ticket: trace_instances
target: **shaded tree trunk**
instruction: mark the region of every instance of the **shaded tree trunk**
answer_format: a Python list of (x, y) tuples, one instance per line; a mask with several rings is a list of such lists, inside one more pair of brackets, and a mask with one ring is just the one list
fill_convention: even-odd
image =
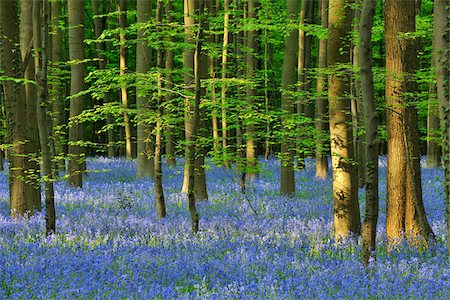
[[(156, 106), (157, 110), (155, 134), (155, 147), (154, 160), (155, 196), (157, 205), (158, 217), (160, 219), (164, 218), (166, 214), (162, 175), (162, 158), (161, 160), (162, 152), (162, 131), (163, 103), (164, 96), (162, 91), (163, 87), (163, 80), (162, 75), (164, 63), (164, 54), (161, 43), (163, 38), (159, 34), (158, 43), (159, 43), (157, 53), (157, 73), (158, 71), (157, 79), (158, 93)], [(162, 0), (157, 0), (156, 16), (157, 28), (157, 33), (161, 32), (160, 28), (162, 21), (162, 4), (163, 6)]]
[[(298, 30), (292, 30), (285, 39), (285, 48), (282, 73), (282, 95), (281, 100), (282, 118), (281, 122), (284, 135), (281, 145), (280, 156), (281, 154), (280, 169), (281, 176), (280, 181), (280, 191), (282, 195), (293, 196), (295, 192), (294, 161), (294, 141), (295, 137), (290, 136), (289, 120), (295, 112), (294, 107), (294, 99), (293, 95), (296, 78), (295, 65), (297, 58)], [(297, 22), (299, 4), (299, 0), (288, 0), (287, 5), (287, 11), (288, 19), (293, 22)]]
[[(37, 110), (38, 126), (42, 160), (42, 173), (41, 177), (44, 181), (45, 197), (45, 204), (46, 236), (56, 233), (56, 220), (54, 194), (52, 163), (52, 159), (50, 150), (49, 129), (48, 116), (47, 118), (48, 96), (47, 69), (48, 63), (48, 0), (33, 0), (33, 35), (35, 70), (37, 85), (37, 100), (36, 104)], [(40, 23), (42, 17), (42, 29)], [(42, 8), (42, 16), (41, 15)]]
[(334, 235), (336, 240), (345, 239), (350, 234), (360, 235), (360, 216), (358, 200), (358, 190), (354, 158), (350, 108), (350, 97), (348, 67), (342, 64), (349, 64), (351, 20), (352, 13), (347, 0), (330, 0), (328, 30), (329, 28), (328, 55), (328, 65), (332, 73), (328, 78), (330, 136), (330, 140), (333, 174), (334, 225)]
[[(319, 71), (316, 88), (317, 90), (318, 98), (316, 98), (316, 131), (317, 135), (316, 142), (316, 171), (315, 176), (319, 178), (326, 178), (328, 174), (328, 151), (326, 151), (325, 140), (325, 136), (327, 132), (327, 124), (326, 119), (328, 104), (328, 100), (326, 96), (326, 76), (324, 72), (327, 66), (327, 39), (322, 37), (319, 41), (319, 46), (318, 63)], [(328, 0), (320, 0), (320, 11), (321, 27), (328, 28)]]
[(83, 140), (83, 124), (75, 119), (83, 110), (84, 96), (74, 96), (84, 90), (84, 67), (82, 62), (84, 58), (84, 47), (83, 43), (84, 37), (84, 1), (74, 0), (68, 0), (69, 28), (69, 59), (76, 62), (71, 65), (71, 76), (70, 93), (72, 97), (70, 100), (70, 113), (71, 125), (69, 128), (69, 158), (68, 169), (69, 175), (67, 183), (71, 187), (82, 187), (82, 176), (84, 169), (84, 162), (85, 158), (83, 152), (83, 148), (80, 144)]
[[(32, 214), (35, 208), (34, 193), (32, 189), (27, 187), (27, 185), (38, 185), (37, 179), (30, 182), (26, 181), (27, 175), (26, 176), (27, 167), (26, 163), (29, 154), (24, 144), (30, 138), (26, 122), (19, 122), (26, 119), (24, 107), (26, 107), (26, 101), (25, 90), (23, 84), (12, 80), (7, 80), (2, 82), (5, 102), (7, 133), (7, 138), (8, 142), (11, 146), (8, 151), (9, 169), (10, 174), (9, 183), (9, 192), (10, 212), (12, 216), (23, 216), (30, 213)], [(15, 1), (4, 1), (0, 7), (0, 67), (3, 71), (3, 75), (10, 78), (19, 79), (23, 79), (23, 69), (17, 66), (22, 66), (22, 62), (19, 45), (19, 34), (18, 3)]]
[[(155, 150), (152, 142), (153, 136), (152, 132), (153, 128), (147, 122), (148, 114), (151, 108), (150, 103), (150, 96), (145, 90), (146, 78), (144, 74), (151, 70), (152, 62), (152, 51), (151, 47), (147, 45), (147, 35), (145, 27), (138, 29), (137, 33), (136, 58), (136, 94), (137, 116), (138, 120), (137, 127), (137, 178), (148, 177), (154, 177), (154, 160)], [(152, 5), (152, 1), (144, 0), (137, 0), (137, 21), (140, 27), (151, 20)]]
[(440, 124), (442, 132), (442, 149), (444, 164), (444, 188), (445, 196), (444, 196), (446, 211), (447, 237), (448, 254), (450, 258), (450, 93), (449, 91), (450, 61), (449, 57), (450, 51), (448, 47), (450, 40), (450, 28), (449, 24), (450, 8), (447, 0), (435, 0), (434, 5), (434, 32), (433, 36), (434, 44), (434, 54), (436, 70), (437, 92), (440, 120)]
[[(98, 17), (94, 17), (94, 25), (95, 37), (98, 39), (106, 28), (106, 16), (99, 16), (109, 13), (109, 11), (101, 10), (99, 4), (99, 0), (92, 0), (92, 4), (93, 14)], [(116, 156), (115, 145), (115, 135), (113, 127), (113, 119), (110, 113), (106, 118), (106, 122), (109, 127), (107, 131), (107, 148), (108, 157), (112, 157)], [(108, 59), (105, 54), (107, 51), (107, 47), (106, 42), (102, 41), (96, 42), (97, 53), (99, 60), (99, 68), (103, 70), (107, 68)], [(108, 103), (111, 102), (110, 95), (108, 91), (104, 96), (104, 103)], [(139, 66), (137, 64), (137, 69)]]
[[(28, 155), (24, 162), (24, 166), (27, 171), (26, 173), (29, 178), (24, 180), (31, 182), (23, 187), (31, 190), (27, 192), (33, 205), (34, 209), (41, 210), (41, 201), (40, 184), (31, 178), (39, 178), (39, 162), (36, 156), (39, 151), (39, 144), (37, 124), (36, 99), (37, 95), (36, 84), (26, 83), (25, 88), (26, 103), (22, 108), (25, 114), (23, 121), (26, 125), (29, 137), (24, 146)], [(20, 35), (20, 40), (22, 59), (24, 62), (24, 79), (34, 81), (35, 75), (34, 63), (32, 58), (33, 44), (33, 19), (32, 21), (33, 0), (23, 0), (21, 4)]]
[(365, 212), (361, 235), (363, 240), (363, 258), (365, 265), (369, 264), (370, 258), (374, 256), (376, 244), (376, 230), (378, 218), (379, 205), (378, 190), (378, 116), (374, 92), (374, 86), (372, 66), (372, 30), (375, 11), (376, 1), (372, 0), (363, 0), (363, 4), (359, 27), (359, 53), (361, 85), (361, 93), (364, 112), (364, 117), (366, 133), (366, 152), (365, 185), (366, 199)]

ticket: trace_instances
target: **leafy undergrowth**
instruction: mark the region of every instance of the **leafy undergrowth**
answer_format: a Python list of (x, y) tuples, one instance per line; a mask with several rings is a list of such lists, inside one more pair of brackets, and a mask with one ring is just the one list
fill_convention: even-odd
[[(117, 159), (95, 158), (89, 161), (83, 189), (66, 189), (63, 182), (56, 183), (57, 235), (44, 239), (44, 216), (39, 214), (27, 220), (9, 218), (6, 174), (0, 175), (0, 299), (89, 299), (93, 298), (108, 299), (126, 298), (143, 299), (159, 298), (164, 299), (229, 299), (256, 298), (285, 299), (370, 298), (416, 299), (437, 298), (448, 299), (450, 295), (450, 269), (446, 257), (442, 171), (433, 169), (423, 169), (424, 200), (429, 219), (437, 236), (437, 242), (427, 250), (410, 248), (406, 245), (400, 246), (398, 251), (387, 252), (384, 241), (385, 199), (384, 164), (381, 160), (380, 213), (377, 258), (366, 270), (361, 262), (360, 240), (337, 246), (332, 239), (332, 207), (330, 179), (320, 180), (314, 178), (314, 161), (307, 161), (306, 169), (297, 173), (297, 197), (290, 199), (281, 197), (278, 192), (279, 186), (278, 161), (263, 162), (263, 172), (249, 187), (245, 197), (239, 193), (238, 176), (233, 172), (214, 167), (207, 170), (210, 201), (197, 205), (201, 215), (201, 232), (195, 235), (190, 232), (189, 214), (185, 198), (180, 192), (182, 181), (182, 163), (173, 168), (165, 167), (164, 182), (168, 217), (161, 221), (157, 220), (152, 181), (135, 179), (136, 162)], [(361, 206), (365, 206), (361, 191)]]

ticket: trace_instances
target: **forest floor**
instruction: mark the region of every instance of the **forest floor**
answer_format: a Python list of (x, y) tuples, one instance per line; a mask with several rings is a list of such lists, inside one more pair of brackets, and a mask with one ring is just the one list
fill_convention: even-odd
[[(0, 299), (128, 299), (244, 299), (326, 299), (330, 298), (369, 299), (450, 299), (450, 268), (446, 257), (443, 189), (442, 184), (443, 172), (437, 169), (423, 169), (424, 199), (427, 215), (438, 240), (426, 250), (401, 245), (397, 251), (387, 252), (384, 233), (385, 215), (385, 160), (380, 160), (380, 211), (376, 258), (367, 269), (362, 265), (360, 241), (352, 241), (344, 245), (336, 245), (332, 238), (332, 212), (331, 179), (319, 180), (314, 177), (314, 161), (308, 159), (306, 169), (296, 173), (297, 193), (294, 198), (280, 197), (279, 192), (279, 163), (274, 159), (262, 163), (262, 174), (247, 187), (246, 196), (239, 192), (239, 176), (233, 171), (211, 166), (207, 170), (209, 201), (197, 204), (200, 214), (200, 232), (194, 235), (190, 229), (190, 219), (185, 196), (180, 193), (183, 175), (182, 161), (174, 168), (164, 167), (164, 186), (168, 217), (158, 221), (152, 180), (135, 180), (136, 162), (122, 159), (93, 158), (89, 160), (83, 189), (66, 189), (64, 181), (56, 183), (57, 235), (45, 239), (44, 215), (38, 214), (28, 219), (11, 219), (8, 215), (7, 174), (0, 174)], [(360, 191), (361, 208), (364, 208), (364, 192)]]

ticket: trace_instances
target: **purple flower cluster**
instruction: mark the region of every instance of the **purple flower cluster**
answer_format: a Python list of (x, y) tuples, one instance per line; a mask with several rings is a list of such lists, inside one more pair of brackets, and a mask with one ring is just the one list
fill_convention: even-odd
[[(424, 200), (429, 219), (437, 236), (437, 242), (425, 250), (402, 245), (398, 251), (388, 252), (384, 242), (385, 199), (384, 164), (380, 161), (381, 198), (377, 258), (367, 269), (362, 265), (360, 241), (350, 241), (346, 244), (335, 245), (332, 238), (332, 214), (331, 181), (314, 179), (314, 161), (307, 160), (306, 169), (296, 173), (297, 195), (293, 199), (279, 196), (279, 163), (275, 160), (263, 161), (261, 175), (248, 185), (246, 195), (239, 193), (239, 175), (233, 171), (210, 166), (207, 172), (210, 201), (197, 204), (201, 217), (201, 231), (197, 234), (191, 234), (186, 197), (180, 193), (182, 182), (182, 163), (175, 167), (164, 166), (164, 185), (168, 217), (158, 222), (152, 181), (148, 179), (135, 180), (136, 162), (119, 159), (94, 158), (89, 160), (83, 189), (66, 189), (64, 182), (56, 183), (57, 235), (44, 238), (44, 215), (38, 214), (28, 219), (13, 219), (8, 216), (7, 178), (5, 174), (0, 174), (0, 299), (128, 299), (244, 299), (321, 299), (340, 298), (446, 299), (450, 298), (450, 270), (446, 254), (442, 170), (423, 169)], [(361, 207), (365, 204), (361, 192)]]

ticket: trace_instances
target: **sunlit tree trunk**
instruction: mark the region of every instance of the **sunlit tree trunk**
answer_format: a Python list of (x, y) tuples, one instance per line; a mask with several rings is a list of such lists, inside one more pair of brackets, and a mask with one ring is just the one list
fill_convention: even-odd
[(125, 76), (127, 68), (127, 47), (126, 43), (125, 32), (127, 24), (127, 0), (116, 0), (119, 23), (120, 30), (119, 33), (119, 61), (120, 77), (121, 93), (120, 91), (123, 113), (124, 124), (125, 140), (125, 150), (126, 158), (131, 160), (132, 156), (132, 126), (131, 121), (128, 110), (129, 108), (129, 102), (127, 89)]
[[(10, 212), (12, 216), (22, 216), (29, 213), (33, 213), (35, 206), (34, 197), (32, 189), (25, 187), (30, 184), (26, 182), (27, 161), (29, 153), (23, 143), (29, 139), (26, 122), (19, 122), (26, 119), (26, 111), (22, 108), (26, 107), (26, 101), (25, 90), (23, 84), (9, 80), (2, 81), (5, 104), (6, 115), (7, 135), (8, 142), (11, 146), (8, 151), (9, 169), (10, 174), (9, 185)], [(19, 45), (19, 34), (18, 3), (15, 1), (4, 1), (0, 6), (0, 67), (3, 71), (3, 75), (10, 78), (21, 79), (23, 78), (22, 62)], [(33, 184), (37, 184), (37, 180), (33, 180)]]
[[(184, 51), (184, 58), (183, 65), (185, 69), (184, 74), (184, 82), (186, 94), (188, 94), (185, 98), (185, 140), (187, 141), (191, 138), (192, 132), (193, 111), (190, 94), (192, 93), (192, 87), (194, 80), (192, 73), (194, 69), (194, 53), (191, 48), (186, 47)], [(194, 15), (195, 17), (196, 0), (184, 0), (184, 34), (185, 43), (193, 45), (195, 42), (193, 28), (195, 24)], [(189, 172), (190, 167), (186, 158), (184, 166), (184, 174), (182, 190), (183, 193), (188, 193), (188, 188), (190, 175)], [(185, 156), (188, 157), (189, 146), (187, 144)]]
[(354, 164), (354, 158), (350, 108), (350, 97), (348, 68), (349, 64), (351, 20), (352, 14), (349, 0), (330, 0), (329, 16), (328, 67), (332, 73), (328, 78), (330, 137), (330, 143), (332, 160), (333, 178), (334, 220), (334, 235), (336, 240), (344, 239), (351, 233), (359, 236), (360, 230), (360, 215), (358, 202), (356, 170)]
[(36, 105), (37, 111), (39, 137), (41, 149), (42, 163), (42, 172), (41, 177), (44, 181), (45, 197), (45, 204), (46, 236), (55, 233), (56, 229), (56, 222), (53, 179), (51, 151), (50, 153), (49, 126), (47, 113), (48, 101), (48, 88), (47, 77), (48, 55), (48, 0), (33, 0), (33, 35), (34, 53), (35, 71), (37, 83), (37, 101)]
[[(327, 124), (326, 119), (328, 104), (328, 100), (326, 96), (326, 75), (322, 74), (327, 66), (327, 39), (324, 38), (319, 39), (318, 61), (319, 73), (316, 85), (318, 96), (316, 100), (316, 132), (317, 136), (316, 141), (316, 177), (322, 178), (326, 178), (328, 174), (328, 151), (325, 150), (325, 136), (327, 132)], [(321, 25), (324, 29), (328, 27), (328, 0), (320, 0), (320, 15)]]
[(361, 232), (363, 243), (363, 255), (364, 263), (368, 266), (370, 258), (374, 256), (376, 243), (376, 230), (378, 218), (379, 203), (378, 194), (378, 116), (374, 92), (374, 85), (372, 67), (372, 30), (375, 11), (376, 1), (372, 0), (363, 0), (363, 4), (359, 27), (359, 52), (358, 50), (360, 73), (362, 102), (364, 110), (364, 117), (366, 133), (366, 150), (365, 187), (366, 197), (365, 214)]
[[(257, 173), (256, 141), (255, 123), (256, 121), (254, 117), (252, 117), (247, 121), (246, 128), (246, 173), (247, 179), (252, 180), (254, 179)], [(254, 29), (247, 31), (246, 46), (249, 52), (246, 55), (246, 80), (253, 81), (256, 74), (257, 64), (256, 54), (259, 51), (256, 39), (257, 35), (257, 31)], [(255, 98), (257, 95), (257, 91), (254, 84), (247, 85), (246, 94), (248, 109), (251, 111), (255, 110)], [(255, 21), (257, 17), (258, 1), (256, 0), (248, 0), (247, 7), (247, 19)]]
[(407, 93), (413, 93), (416, 89), (413, 73), (417, 68), (417, 47), (415, 39), (405, 37), (400, 34), (415, 31), (415, 16), (416, 10), (414, 5), (410, 5), (410, 1), (404, 0), (386, 0), (385, 7), (386, 69), (386, 90), (388, 139), (387, 184), (386, 236), (390, 245), (396, 244), (403, 236), (404, 232), (414, 243), (420, 235), (427, 240), (433, 234), (429, 225), (423, 208), (421, 182), (419, 140), (417, 112), (411, 98)]
[[(26, 125), (29, 138), (23, 146), (28, 154), (24, 162), (28, 178), (24, 180), (29, 183), (23, 187), (31, 190), (27, 193), (30, 201), (33, 205), (34, 209), (41, 210), (41, 201), (40, 184), (31, 178), (39, 178), (39, 163), (36, 156), (39, 151), (39, 145), (37, 123), (36, 101), (37, 93), (36, 85), (31, 83), (26, 83), (25, 88), (26, 102), (22, 109), (26, 115), (23, 121)], [(35, 72), (33, 58), (32, 54), (33, 50), (33, 34), (32, 21), (33, 0), (23, 0), (21, 4), (20, 33), (20, 40), (22, 59), (24, 63), (24, 78), (27, 80), (35, 80)]]
[[(285, 136), (282, 141), (281, 146), (280, 175), (281, 173), (280, 184), (280, 191), (282, 195), (294, 196), (295, 192), (294, 161), (294, 137), (289, 136), (290, 129), (288, 124), (290, 119), (294, 113), (294, 99), (293, 95), (296, 79), (295, 64), (297, 60), (298, 30), (293, 30), (286, 36), (284, 50), (285, 48), (282, 73), (282, 95), (281, 99), (282, 119), (282, 129), (285, 133)], [(293, 22), (297, 22), (299, 4), (299, 0), (288, 0), (287, 5), (287, 11), (288, 19)]]
[(221, 106), (222, 104), (221, 113), (222, 144), (223, 162), (225, 167), (229, 167), (228, 158), (228, 142), (227, 140), (228, 136), (228, 132), (227, 125), (228, 127), (227, 114), (227, 109), (228, 111), (227, 102), (227, 88), (228, 86), (226, 82), (227, 76), (228, 47), (229, 43), (229, 30), (230, 8), (230, 3), (232, 3), (232, 0), (224, 0), (224, 30), (222, 48), (222, 60), (221, 64), (222, 70), (222, 77), (221, 100)]
[[(441, 151), (439, 143), (440, 134), (439, 129), (439, 108), (436, 96), (437, 92), (435, 83), (431, 81), (429, 89), (428, 101), (427, 120), (427, 141), (426, 164), (427, 168), (435, 168), (441, 166)], [(434, 55), (432, 52), (432, 60), (431, 64), (433, 69), (435, 66)]]
[(146, 39), (147, 35), (147, 29), (143, 25), (151, 20), (152, 5), (152, 1), (146, 0), (137, 0), (137, 18), (138, 26), (143, 26), (137, 30), (136, 61), (136, 91), (137, 117), (138, 121), (137, 126), (137, 178), (148, 177), (153, 177), (154, 173), (154, 147), (152, 141), (153, 137), (152, 128), (147, 122), (148, 115), (151, 108), (150, 105), (151, 96), (146, 92), (144, 87), (147, 83), (144, 74), (150, 70), (152, 65), (152, 50)]
[(74, 96), (84, 90), (84, 67), (82, 62), (84, 58), (84, 47), (83, 43), (84, 37), (84, 1), (76, 0), (68, 0), (69, 28), (69, 59), (74, 62), (71, 65), (71, 84), (70, 93), (72, 97), (70, 100), (70, 114), (71, 124), (69, 128), (69, 149), (68, 153), (69, 157), (68, 169), (69, 175), (67, 183), (71, 187), (82, 187), (82, 177), (84, 169), (84, 159), (83, 148), (79, 143), (83, 141), (83, 124), (75, 119), (83, 110), (84, 96)]
[(436, 70), (437, 94), (439, 106), (440, 122), (442, 133), (442, 149), (444, 164), (444, 185), (446, 214), (448, 254), (450, 258), (450, 94), (449, 90), (450, 62), (449, 56), (450, 52), (448, 46), (450, 42), (450, 28), (449, 24), (450, 8), (447, 0), (435, 0), (434, 5), (434, 33), (433, 37), (434, 43), (434, 54)]

